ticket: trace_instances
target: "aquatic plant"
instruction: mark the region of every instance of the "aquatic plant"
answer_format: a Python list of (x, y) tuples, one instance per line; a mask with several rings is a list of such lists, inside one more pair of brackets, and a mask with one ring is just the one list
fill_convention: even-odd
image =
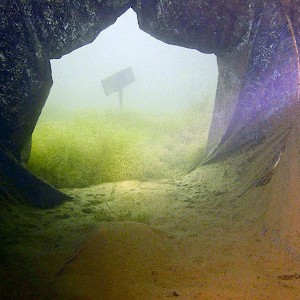
[(29, 169), (42, 178), (57, 187), (85, 187), (105, 182), (112, 182), (135, 179), (139, 180), (160, 179), (173, 176), (186, 171), (199, 161), (201, 154), (204, 150), (210, 117), (209, 109), (199, 105), (184, 112), (163, 117), (149, 116), (144, 113), (106, 110), (98, 111), (78, 111), (59, 121), (52, 115), (52, 119), (42, 118), (33, 135), (33, 145), (31, 158), (28, 165)]

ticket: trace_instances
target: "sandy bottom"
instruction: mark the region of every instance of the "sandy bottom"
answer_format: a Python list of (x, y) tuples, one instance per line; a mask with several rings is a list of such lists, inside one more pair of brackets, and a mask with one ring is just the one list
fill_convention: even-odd
[(132, 223), (111, 223), (97, 230), (87, 241), (74, 260), (57, 279), (53, 297), (57, 299), (166, 299), (170, 298), (189, 299), (296, 299), (300, 296), (299, 278), (284, 279), (285, 273), (292, 274), (299, 269), (287, 258), (271, 251), (262, 246), (262, 242), (258, 240), (252, 245), (241, 243), (241, 239), (232, 241), (232, 244), (203, 245), (200, 239), (190, 237), (178, 238), (142, 224)]
[[(184, 177), (158, 182), (125, 182), (104, 184), (86, 189), (67, 190), (74, 200), (57, 209), (38, 215), (40, 220), (36, 228), (55, 228), (51, 231), (40, 232), (24, 247), (10, 246), (11, 254), (24, 257), (14, 267), (22, 270), (21, 263), (30, 262), (34, 271), (30, 273), (29, 267), (21, 272), (44, 276), (38, 286), (31, 282), (23, 287), (13, 296), (12, 282), (16, 284), (9, 276), (14, 273), (4, 264), (0, 269), (2, 276), (2, 299), (91, 299), (116, 300), (167, 299), (171, 298), (188, 299), (300, 299), (300, 260), (299, 227), (300, 172), (297, 146), (299, 141), (292, 138), (274, 171), (269, 169), (270, 148), (267, 143), (223, 162), (200, 167)], [(108, 211), (112, 217), (109, 221), (98, 218)], [(84, 231), (79, 230), (84, 224), (88, 225)], [(274, 140), (269, 140), (270, 145), (274, 146)], [(14, 259), (9, 263), (14, 266)]]

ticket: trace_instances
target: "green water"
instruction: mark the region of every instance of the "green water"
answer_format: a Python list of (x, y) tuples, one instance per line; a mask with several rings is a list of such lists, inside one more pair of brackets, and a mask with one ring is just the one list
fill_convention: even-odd
[(211, 107), (209, 103), (195, 104), (186, 110), (175, 114), (160, 116), (138, 112), (114, 110), (90, 110), (66, 112), (63, 117), (60, 110), (45, 111), (34, 132), (32, 153), (28, 168), (45, 180), (59, 188), (86, 187), (105, 182), (114, 182), (128, 180), (153, 180), (173, 177), (185, 173), (196, 164), (200, 162), (205, 148), (211, 113)]

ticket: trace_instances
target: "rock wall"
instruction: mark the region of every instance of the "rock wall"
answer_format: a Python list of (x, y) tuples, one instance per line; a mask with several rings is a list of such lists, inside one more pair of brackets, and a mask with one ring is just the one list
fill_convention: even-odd
[[(214, 53), (217, 57), (219, 72), (219, 77), (212, 123), (206, 153), (206, 162), (211, 162), (232, 154), (246, 145), (256, 145), (261, 143), (284, 123), (292, 128), (292, 116), (298, 101), (298, 79), (299, 68), (298, 63), (299, 55), (296, 43), (299, 38), (299, 21), (300, 17), (299, 0), (287, 1), (257, 1), (253, 0), (245, 1), (222, 1), (217, 4), (212, 1), (173, 1), (157, 0), (147, 1), (139, 0), (135, 8), (141, 29), (149, 33), (155, 37), (168, 43), (196, 49), (206, 53)], [(278, 153), (274, 153), (274, 158), (282, 150), (278, 149)]]
[[(24, 196), (26, 202), (40, 206), (48, 207), (58, 203), (51, 198), (65, 199), (62, 194), (25, 170), (21, 164), (26, 160), (31, 136), (51, 88), (52, 84), (50, 58), (58, 58), (94, 40), (100, 32), (115, 22), (117, 18), (130, 7), (132, 1), (110, 1), (84, 0), (74, 1), (34, 0), (30, 1), (20, 0), (5, 0), (0, 2), (0, 30), (1, 34), (0, 53), (0, 164), (1, 187), (0, 192), (3, 198), (17, 193)], [(35, 197), (29, 190), (36, 190)], [(20, 184), (14, 184), (15, 180), (20, 180)]]

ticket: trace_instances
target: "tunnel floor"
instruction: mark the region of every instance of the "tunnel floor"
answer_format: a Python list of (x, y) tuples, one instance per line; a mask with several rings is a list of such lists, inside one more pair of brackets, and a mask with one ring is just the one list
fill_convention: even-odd
[(288, 244), (276, 237), (276, 228), (270, 227), (266, 220), (270, 207), (269, 199), (263, 196), (270, 184), (268, 179), (264, 184), (257, 176), (264, 166), (258, 160), (256, 165), (250, 164), (260, 152), (260, 159), (265, 160), (259, 146), (222, 162), (199, 167), (191, 173), (177, 179), (145, 182), (133, 181), (103, 184), (83, 189), (68, 189), (64, 191), (74, 198), (57, 208), (49, 210), (37, 210), (22, 206), (12, 206), (2, 216), (2, 226), (6, 228), (6, 237), (1, 247), (1, 292), (4, 299), (207, 299), (298, 299), (300, 292), (300, 260), (297, 251)]

